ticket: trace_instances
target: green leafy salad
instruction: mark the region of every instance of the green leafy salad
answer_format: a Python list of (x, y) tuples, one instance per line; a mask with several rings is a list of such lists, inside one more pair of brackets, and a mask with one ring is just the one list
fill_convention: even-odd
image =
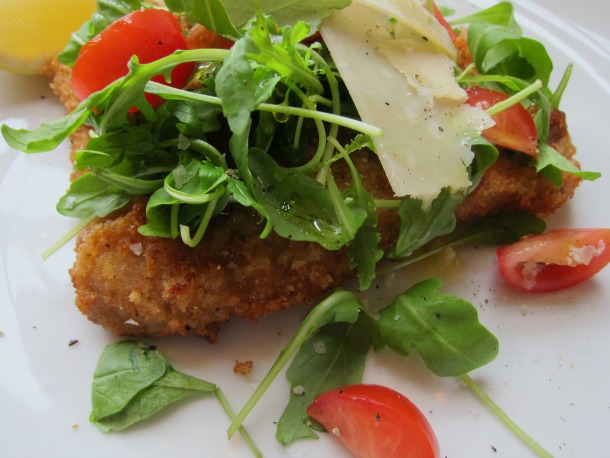
[[(557, 89), (548, 88), (553, 65), (542, 44), (523, 36), (509, 3), (502, 3), (468, 17), (452, 20), (452, 11), (442, 10), (452, 26), (467, 25), (472, 65), (465, 69), (457, 67), (455, 49), (434, 17), (433, 4), (426, 11), (418, 1), (372, 0), (312, 0), (297, 3), (272, 0), (248, 3), (235, 0), (165, 0), (166, 7), (192, 24), (199, 24), (234, 42), (230, 49), (183, 49), (146, 64), (133, 57), (126, 75), (84, 99), (72, 113), (29, 132), (2, 125), (2, 134), (11, 147), (30, 153), (52, 150), (84, 124), (92, 129), (87, 148), (75, 153), (74, 168), (80, 173), (56, 207), (61, 214), (83, 220), (79, 228), (128, 204), (136, 196), (149, 196), (145, 224), (137, 230), (146, 236), (180, 239), (190, 247), (205, 244), (207, 228), (212, 218), (238, 204), (259, 214), (262, 239), (272, 233), (291, 240), (314, 242), (329, 250), (346, 249), (350, 268), (355, 272), (360, 290), (366, 290), (379, 275), (418, 261), (450, 246), (508, 243), (545, 229), (544, 221), (528, 214), (495, 214), (460, 225), (453, 213), (500, 154), (496, 146), (481, 136), (491, 114), (520, 102), (535, 113), (538, 155), (527, 159), (533, 167), (559, 187), (565, 172), (587, 179), (596, 179), (599, 174), (582, 171), (547, 144), (551, 110), (558, 107), (569, 76), (569, 68)], [(107, 347), (94, 374), (92, 420), (105, 431), (123, 429), (146, 418), (178, 399), (196, 394), (215, 393), (231, 417), (229, 436), (240, 430), (256, 455), (260, 452), (241, 424), (276, 376), (289, 362), (290, 400), (277, 425), (277, 440), (283, 444), (316, 435), (320, 428), (304, 412), (316, 395), (329, 389), (361, 381), (368, 351), (388, 347), (401, 356), (417, 350), (431, 372), (442, 377), (459, 376), (470, 385), (469, 372), (495, 359), (500, 347), (496, 337), (478, 321), (476, 308), (463, 299), (441, 293), (442, 282), (434, 278), (414, 285), (373, 316), (353, 292), (340, 288), (313, 309), (244, 408), (235, 415), (217, 386), (179, 373), (153, 348), (130, 341)], [(433, 104), (427, 124), (414, 124), (413, 132), (422, 132), (430, 123), (437, 134), (457, 129), (453, 144), (440, 143), (439, 161), (413, 180), (407, 161), (416, 169), (436, 155), (433, 138), (414, 146), (383, 108), (408, 111), (397, 94), (391, 105), (383, 96), (385, 66), (408, 80), (410, 70), (393, 58), (417, 37), (417, 51), (433, 58), (442, 69), (414, 58), (406, 64), (417, 77), (419, 69), (429, 70), (441, 83), (420, 81), (417, 92), (408, 96), (417, 103)], [(363, 49), (335, 37), (342, 25), (327, 18), (358, 8), (383, 22), (383, 32), (396, 43), (379, 55), (384, 66), (366, 72), (351, 69), (333, 49), (355, 54)], [(98, 12), (74, 35), (59, 60), (73, 66), (83, 45), (121, 16), (152, 5), (136, 0), (98, 0)], [(378, 154), (396, 195), (393, 199), (375, 200), (350, 156), (365, 148)], [(502, 91), (511, 98), (489, 114), (444, 91), (451, 87), (475, 85)], [(395, 210), (401, 219), (398, 237), (389, 249), (382, 250), (377, 211)], [(151, 79), (158, 74), (169, 80), (172, 69), (189, 62), (197, 65), (192, 80), (181, 89)], [(351, 173), (348, 186), (340, 188), (332, 173), (332, 165), (343, 160)], [(422, 149), (409, 159), (396, 159), (395, 148)], [(154, 108), (145, 94), (153, 94), (165, 101)], [(510, 424), (534, 449), (539, 446)]]

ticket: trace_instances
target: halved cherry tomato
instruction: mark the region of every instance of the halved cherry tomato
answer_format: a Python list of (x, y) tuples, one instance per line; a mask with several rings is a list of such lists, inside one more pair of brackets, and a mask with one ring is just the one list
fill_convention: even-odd
[(354, 456), (366, 458), (387, 457), (438, 458), (440, 453), (437, 439), (427, 419), (413, 403), (399, 393), (387, 387), (376, 385), (358, 384), (332, 390), (317, 397), (307, 409), (307, 414), (321, 424), (347, 447)]
[(200, 24), (197, 24), (190, 29), (189, 34), (186, 40), (189, 48), (202, 48), (209, 49), (207, 48), (222, 49), (229, 49), (233, 46), (234, 42), (219, 35)]
[[(92, 93), (102, 89), (112, 82), (128, 73), (127, 64), (133, 55), (137, 55), (140, 63), (148, 63), (168, 55), (179, 49), (188, 49), (187, 44), (178, 19), (168, 11), (156, 9), (146, 9), (133, 12), (115, 21), (81, 48), (73, 69), (71, 82), (74, 93), (82, 101)], [(189, 79), (194, 69), (194, 63), (184, 63), (173, 69), (169, 85), (173, 87), (183, 87)], [(154, 107), (163, 100), (155, 95), (147, 94), (146, 98)], [(158, 75), (152, 79), (163, 84), (167, 84), (164, 76)]]
[[(521, 104), (517, 104), (491, 117), (495, 120), (495, 125), (483, 131), (483, 137), (496, 145), (520, 151), (533, 157), (537, 157), (538, 152), (537, 147), (537, 130), (532, 117)], [(476, 106), (485, 110), (504, 100), (508, 99), (509, 95), (490, 89), (476, 86), (472, 86), (466, 89), (468, 98), (467, 103), (472, 106)]]
[(497, 249), (497, 257), (502, 278), (508, 285), (519, 290), (534, 293), (542, 293), (560, 290), (576, 285), (590, 278), (606, 266), (610, 261), (610, 229), (561, 229), (550, 231), (544, 234), (528, 236), (517, 242)]

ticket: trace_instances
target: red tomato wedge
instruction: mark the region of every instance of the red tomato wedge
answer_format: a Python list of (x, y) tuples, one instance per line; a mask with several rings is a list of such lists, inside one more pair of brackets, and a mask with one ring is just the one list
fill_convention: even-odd
[(560, 290), (579, 284), (590, 278), (606, 266), (610, 261), (610, 229), (561, 229), (550, 231), (544, 234), (528, 236), (517, 242), (497, 249), (497, 257), (502, 278), (509, 285), (518, 290), (533, 293), (542, 293)]
[[(537, 141), (537, 130), (533, 118), (521, 104), (516, 104), (505, 110), (492, 116), (495, 125), (483, 131), (483, 137), (489, 141), (499, 146), (516, 150), (534, 157), (538, 156)], [(509, 96), (501, 92), (486, 88), (472, 86), (466, 89), (468, 98), (467, 103), (472, 106), (476, 106), (485, 110), (509, 98)]]
[[(156, 9), (146, 9), (133, 12), (114, 22), (81, 48), (73, 69), (71, 82), (74, 93), (82, 101), (92, 93), (102, 89), (112, 82), (128, 73), (127, 65), (132, 56), (136, 55), (141, 63), (148, 63), (166, 56), (180, 49), (189, 49), (178, 19), (168, 11)], [(189, 79), (194, 69), (194, 63), (184, 63), (173, 69), (169, 85), (173, 87), (183, 87)], [(159, 97), (148, 93), (145, 97), (153, 106), (157, 106), (163, 100)], [(163, 84), (168, 84), (161, 74), (152, 79)]]
[(354, 457), (371, 458), (383, 457), (420, 458), (438, 458), (440, 454), (438, 442), (431, 426), (419, 409), (408, 399), (392, 389), (378, 385), (358, 384), (332, 390), (317, 397), (307, 409), (307, 414), (321, 424), (347, 447)]

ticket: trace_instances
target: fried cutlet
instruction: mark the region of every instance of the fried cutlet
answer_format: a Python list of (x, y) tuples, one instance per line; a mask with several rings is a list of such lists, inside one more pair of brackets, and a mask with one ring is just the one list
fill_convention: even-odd
[[(137, 197), (125, 208), (93, 222), (79, 234), (76, 243), (76, 260), (70, 272), (76, 293), (76, 305), (90, 320), (119, 335), (142, 336), (165, 336), (175, 334), (194, 334), (215, 342), (220, 325), (234, 316), (255, 319), (296, 304), (311, 303), (352, 276), (345, 250), (329, 251), (314, 243), (291, 241), (272, 234), (262, 240), (260, 218), (249, 209), (239, 206), (230, 206), (212, 221), (203, 241), (195, 248), (188, 247), (181, 241), (140, 235), (137, 228), (145, 222), (146, 197)], [(580, 181), (576, 176), (564, 174), (563, 186), (555, 186), (529, 166), (523, 156), (509, 151), (501, 151), (500, 158), (486, 173), (478, 186), (456, 210), (458, 220), (466, 220), (498, 211), (522, 211), (545, 217), (559, 209), (573, 194)], [(374, 153), (360, 152), (353, 157), (365, 184), (375, 198), (393, 199), (393, 192)], [(564, 114), (556, 109), (551, 116), (550, 144), (572, 162), (575, 151), (569, 136)], [(70, 69), (54, 61), (49, 67), (52, 88), (69, 111), (76, 103), (70, 87)], [(396, 237), (399, 221), (395, 211), (378, 210), (379, 224), (383, 246), (387, 248)], [(348, 186), (349, 174), (345, 165), (340, 162), (334, 165), (333, 174), (340, 187)], [(88, 139), (88, 129), (82, 128), (72, 136), (73, 151), (84, 148)]]

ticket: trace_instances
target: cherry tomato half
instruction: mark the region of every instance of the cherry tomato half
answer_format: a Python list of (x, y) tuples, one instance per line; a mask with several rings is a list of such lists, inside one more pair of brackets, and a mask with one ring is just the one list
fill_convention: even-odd
[(534, 293), (542, 293), (560, 290), (576, 285), (590, 278), (606, 266), (610, 261), (610, 229), (603, 229), (561, 229), (550, 231), (544, 234), (528, 236), (517, 242), (497, 249), (497, 257), (502, 278), (508, 285), (519, 290)]
[(436, 437), (429, 423), (419, 409), (408, 399), (392, 389), (378, 385), (358, 384), (332, 390), (317, 397), (307, 409), (307, 414), (321, 424), (347, 447), (353, 456), (366, 458), (387, 457), (437, 458), (441, 455)]
[[(71, 82), (73, 91), (80, 100), (87, 98), (91, 93), (101, 90), (109, 84), (128, 73), (127, 64), (133, 55), (137, 55), (140, 63), (148, 63), (166, 56), (180, 49), (188, 49), (187, 44), (178, 19), (168, 11), (156, 9), (146, 9), (133, 12), (115, 21), (81, 48), (73, 69)], [(173, 69), (169, 85), (173, 87), (183, 87), (189, 79), (194, 69), (194, 63), (184, 63)], [(159, 97), (148, 93), (145, 98), (154, 106), (156, 106), (163, 100)], [(168, 84), (163, 75), (158, 75), (152, 80), (164, 84)]]
[(190, 29), (189, 34), (186, 40), (189, 48), (202, 48), (229, 49), (233, 46), (234, 42), (219, 35), (200, 24), (196, 24)]
[[(494, 144), (519, 151), (536, 158), (538, 153), (537, 146), (537, 130), (533, 118), (521, 104), (515, 104), (509, 108), (491, 117), (495, 120), (495, 125), (483, 131), (483, 137)], [(486, 88), (472, 86), (466, 89), (468, 98), (467, 103), (472, 106), (476, 106), (485, 110), (493, 106), (499, 102), (506, 100), (509, 96), (501, 92)]]

